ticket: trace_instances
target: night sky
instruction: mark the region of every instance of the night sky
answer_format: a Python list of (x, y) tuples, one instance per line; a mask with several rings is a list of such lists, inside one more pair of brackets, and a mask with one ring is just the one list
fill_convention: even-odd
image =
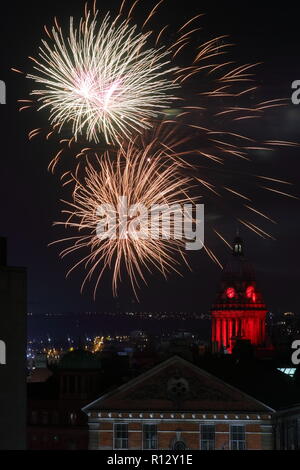
[[(80, 285), (84, 273), (80, 270), (65, 281), (65, 274), (70, 262), (58, 258), (58, 248), (47, 247), (48, 243), (65, 234), (63, 229), (52, 229), (52, 222), (60, 218), (60, 198), (68, 197), (59, 184), (59, 176), (50, 174), (46, 169), (57, 144), (37, 138), (29, 142), (27, 135), (32, 128), (47, 125), (46, 115), (32, 111), (18, 113), (17, 99), (28, 97), (30, 83), (22, 76), (10, 71), (11, 66), (31, 72), (31, 64), (26, 56), (36, 54), (45, 23), (51, 26), (54, 15), (60, 19), (81, 16), (84, 1), (28, 1), (24, 2), (6, 2), (1, 4), (0, 19), (1, 51), (0, 79), (5, 81), (7, 88), (7, 104), (0, 106), (0, 133), (1, 147), (0, 171), (1, 179), (0, 190), (1, 212), (0, 235), (8, 236), (9, 264), (28, 267), (29, 310), (33, 313), (130, 310), (137, 311), (208, 311), (214, 298), (221, 272), (207, 257), (203, 251), (194, 253), (191, 258), (192, 272), (182, 268), (183, 278), (172, 274), (167, 282), (159, 275), (148, 276), (148, 286), (140, 289), (140, 304), (136, 301), (125, 281), (116, 300), (112, 297), (109, 276), (104, 279), (98, 291), (96, 302), (92, 300), (92, 289), (88, 288), (80, 295)], [(222, 34), (228, 34), (236, 45), (231, 51), (231, 56), (239, 63), (264, 62), (257, 68), (256, 75), (264, 99), (291, 97), (291, 82), (300, 79), (299, 14), (291, 3), (263, 7), (261, 2), (222, 2), (200, 2), (197, 8), (191, 0), (180, 2), (168, 0), (162, 11), (160, 21), (178, 25), (198, 12), (207, 13), (202, 20), (203, 29), (199, 34), (203, 41)], [(279, 221), (278, 225), (263, 225), (271, 230), (278, 241), (263, 240), (245, 229), (241, 229), (241, 236), (245, 239), (247, 256), (255, 266), (259, 283), (270, 310), (275, 312), (294, 311), (299, 312), (299, 269), (300, 201), (258, 193), (257, 198), (259, 206)], [(285, 108), (269, 113), (267, 119), (251, 124), (251, 131), (269, 138), (300, 141), (300, 107), (291, 103)], [(268, 157), (255, 158), (255, 172), (290, 180), (296, 186), (290, 189), (293, 194), (299, 194), (300, 149), (282, 149)], [(216, 209), (213, 203), (207, 203), (207, 222), (214, 220), (217, 228), (230, 240), (234, 237), (236, 227), (232, 218)], [(228, 256), (228, 249), (208, 230), (209, 245), (225, 263)], [(105, 10), (115, 1), (99, 1), (99, 5)]]

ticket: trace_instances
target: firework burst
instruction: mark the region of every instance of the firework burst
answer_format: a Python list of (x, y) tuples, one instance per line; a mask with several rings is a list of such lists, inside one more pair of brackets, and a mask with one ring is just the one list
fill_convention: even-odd
[(35, 72), (27, 76), (40, 86), (31, 93), (37, 101), (39, 110), (48, 109), (52, 126), (57, 125), (59, 130), (66, 126), (70, 126), (75, 139), (82, 134), (87, 141), (99, 142), (103, 136), (107, 143), (119, 143), (124, 137), (130, 138), (137, 133), (149, 128), (151, 120), (159, 115), (163, 108), (168, 106), (175, 98), (172, 93), (177, 86), (170, 77), (175, 69), (170, 63), (170, 53), (163, 48), (154, 49), (149, 46), (149, 33), (138, 32), (137, 27), (129, 25), (128, 18), (121, 22), (111, 18), (108, 13), (102, 21), (98, 19), (98, 12), (88, 11), (77, 27), (71, 17), (69, 31), (66, 38), (57, 22), (50, 32), (46, 29), (49, 39), (42, 41), (38, 58), (33, 60)]
[[(47, 41), (43, 40), (38, 59), (33, 59), (36, 74), (27, 75), (41, 87), (32, 91), (32, 99), (19, 100), (21, 104), (20, 111), (36, 106), (40, 109), (49, 108), (51, 127), (47, 130), (38, 127), (29, 132), (29, 140), (41, 134), (49, 139), (66, 130), (66, 135), (60, 139), (61, 146), (48, 167), (53, 171), (65, 151), (73, 150), (74, 155), (83, 155), (101, 141), (101, 152), (106, 143), (120, 144), (152, 128), (156, 125), (157, 117), (181, 125), (184, 135), (194, 135), (199, 159), (221, 164), (234, 164), (234, 159), (251, 160), (254, 151), (270, 151), (289, 143), (267, 140), (258, 142), (255, 136), (249, 134), (249, 121), (262, 118), (267, 110), (285, 106), (285, 100), (256, 100), (256, 93), (258, 88), (254, 81), (253, 68), (256, 64), (236, 65), (232, 59), (224, 60), (231, 45), (225, 35), (199, 42), (199, 28), (195, 23), (202, 15), (198, 15), (183, 23), (172, 37), (176, 36), (170, 43), (166, 25), (156, 32), (147, 30), (162, 1), (150, 11), (141, 27), (132, 25), (133, 12), (139, 1), (133, 2), (126, 16), (124, 0), (115, 19), (106, 15), (102, 21), (95, 7), (90, 11), (87, 6), (77, 30), (71, 18), (69, 34), (65, 36), (56, 19), (51, 31), (46, 27)], [(188, 55), (183, 54), (189, 48)]]
[[(194, 202), (190, 195), (193, 180), (182, 172), (185, 167), (178, 154), (175, 159), (171, 149), (161, 148), (157, 149), (157, 143), (155, 139), (141, 150), (142, 145), (135, 141), (123, 147), (112, 156), (109, 151), (100, 156), (94, 155), (94, 161), (88, 161), (82, 170), (81, 166), (67, 181), (75, 185), (71, 202), (62, 201), (67, 205), (67, 209), (63, 210), (66, 220), (57, 224), (76, 231), (80, 234), (53, 243), (66, 243), (70, 245), (61, 252), (62, 258), (75, 252), (84, 253), (83, 257), (69, 270), (68, 275), (76, 268), (83, 264), (87, 272), (81, 288), (94, 277), (96, 279), (94, 292), (95, 296), (100, 280), (106, 270), (112, 270), (112, 283), (114, 296), (123, 271), (127, 272), (136, 296), (140, 280), (146, 282), (144, 271), (157, 270), (165, 276), (171, 271), (177, 271), (183, 259), (186, 263), (185, 242), (180, 229), (175, 223), (176, 215), (183, 216), (183, 204)], [(164, 206), (164, 217), (170, 216), (170, 233), (165, 233), (159, 218), (152, 218), (140, 210), (141, 206), (149, 209)], [(126, 207), (136, 208), (124, 226), (121, 214), (120, 203), (126, 198)], [(107, 207), (105, 222), (107, 228), (106, 237), (99, 237), (99, 224), (102, 220), (103, 213), (99, 211), (100, 207)], [(191, 223), (196, 221), (191, 217)]]

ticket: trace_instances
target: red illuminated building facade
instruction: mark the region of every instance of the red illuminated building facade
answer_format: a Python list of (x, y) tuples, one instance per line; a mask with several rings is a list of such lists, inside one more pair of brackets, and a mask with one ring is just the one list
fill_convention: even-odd
[(256, 348), (266, 348), (266, 319), (267, 309), (257, 285), (253, 268), (247, 261), (244, 256), (243, 240), (239, 237), (235, 238), (233, 248), (232, 255), (224, 271), (220, 290), (218, 294), (216, 302), (213, 306), (212, 311), (212, 340), (215, 350), (220, 351), (226, 351), (232, 354), (232, 350), (237, 340), (248, 340)]

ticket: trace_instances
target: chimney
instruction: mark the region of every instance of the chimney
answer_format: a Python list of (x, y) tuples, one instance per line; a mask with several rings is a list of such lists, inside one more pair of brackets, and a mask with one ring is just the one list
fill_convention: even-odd
[(7, 266), (7, 239), (3, 237), (0, 237), (0, 266)]

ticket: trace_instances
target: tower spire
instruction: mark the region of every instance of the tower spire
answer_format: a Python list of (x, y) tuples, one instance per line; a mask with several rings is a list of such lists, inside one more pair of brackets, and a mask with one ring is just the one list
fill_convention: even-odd
[(216, 351), (219, 351), (225, 348), (231, 353), (236, 342), (240, 340), (250, 341), (254, 347), (261, 347), (265, 346), (266, 334), (265, 324), (267, 309), (257, 285), (253, 268), (249, 262), (244, 258), (244, 243), (238, 232), (233, 242), (232, 254), (225, 269), (224, 269), (220, 287), (217, 297), (212, 309), (212, 339)]

